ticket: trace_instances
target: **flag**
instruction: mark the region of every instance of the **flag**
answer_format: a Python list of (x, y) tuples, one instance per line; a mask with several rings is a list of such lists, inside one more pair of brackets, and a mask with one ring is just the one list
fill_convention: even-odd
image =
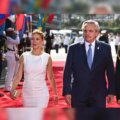
[(8, 14), (9, 12), (10, 4), (10, 0), (0, 0), (0, 14)]
[(45, 32), (46, 26), (46, 22), (42, 24), (42, 32)]
[(40, 8), (41, 4), (41, 0), (35, 0), (34, 3), (34, 12), (38, 12)]
[(22, 8), (18, 5), (20, 5), (20, 0), (11, 0), (10, 7), (10, 11), (9, 9), (10, 13), (20, 13), (20, 8)]
[(24, 16), (24, 18), (21, 30), (20, 29), (19, 34), (20, 40), (23, 36), (23, 35), (27, 29), (27, 16)]
[(24, 21), (24, 17), (25, 18), (24, 14), (17, 14), (16, 17), (16, 21), (15, 22), (16, 26), (16, 30), (20, 31), (22, 29)]
[(45, 30), (47, 19), (46, 15), (42, 14), (39, 14), (39, 20), (37, 24), (37, 29), (38, 29), (44, 32)]
[(27, 22), (26, 20), (27, 24), (27, 28), (30, 33), (30, 28), (32, 27), (31, 22), (32, 24), (32, 16), (30, 15), (26, 15), (26, 18)]
[(27, 15), (27, 22), (29, 25), (32, 21), (32, 17), (29, 15)]
[(47, 22), (47, 16), (45, 14), (42, 20), (42, 24), (43, 23)]
[(35, 0), (34, 3), (34, 7), (40, 7), (41, 3), (41, 0)]
[(52, 13), (51, 13), (48, 18), (47, 22), (50, 24), (51, 24), (54, 18), (54, 14)]
[(42, 31), (42, 27), (38, 27), (38, 30), (41, 31)]
[(42, 29), (42, 32), (45, 32), (46, 25), (47, 19), (47, 17), (44, 13), (44, 16), (42, 20), (42, 27), (41, 25)]
[(41, 27), (42, 25), (42, 21), (44, 17), (44, 15), (43, 14), (39, 14), (39, 19), (37, 23), (37, 28)]
[(15, 14), (11, 14), (8, 18), (11, 22), (15, 23), (15, 21), (16, 17)]
[(47, 9), (51, 0), (42, 0), (41, 6), (43, 9)]
[(4, 23), (7, 18), (8, 18), (9, 14), (0, 14), (0, 26)]

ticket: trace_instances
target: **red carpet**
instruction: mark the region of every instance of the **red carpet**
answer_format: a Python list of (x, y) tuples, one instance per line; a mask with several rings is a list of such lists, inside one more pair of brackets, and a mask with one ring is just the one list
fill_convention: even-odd
[[(69, 107), (65, 102), (64, 98), (62, 96), (62, 78), (63, 72), (64, 62), (53, 62), (53, 70), (56, 83), (58, 95), (59, 95), (59, 102), (57, 106), (56, 104), (56, 108), (64, 108), (68, 107), (67, 108)], [(12, 100), (9, 95), (9, 93), (4, 93), (3, 90), (4, 92), (4, 88), (2, 89), (0, 89), (0, 93), (2, 93), (5, 95), (2, 97), (0, 97), (0, 107), (4, 108), (13, 107), (22, 107), (22, 101), (21, 96), (16, 99), (17, 100)], [(52, 89), (48, 80), (46, 80), (47, 84), (49, 88), (50, 94), (50, 99), (49, 103), (48, 108), (50, 108), (54, 106), (53, 103), (53, 99), (52, 95), (53, 95)], [(120, 108), (120, 105), (116, 104), (116, 103), (115, 99), (113, 103), (108, 105), (108, 104), (106, 105), (108, 109), (109, 108)], [(16, 88), (21, 90), (22, 87), (21, 87)]]

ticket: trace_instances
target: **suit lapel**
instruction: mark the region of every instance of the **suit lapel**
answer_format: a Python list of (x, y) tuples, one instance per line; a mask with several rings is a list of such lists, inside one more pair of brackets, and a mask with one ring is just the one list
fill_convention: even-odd
[(100, 49), (100, 44), (97, 40), (95, 43), (95, 48), (93, 61), (91, 70), (93, 70), (96, 65), (97, 64), (99, 59), (100, 59), (99, 56), (100, 51), (101, 47)]
[(82, 54), (81, 56), (82, 58), (83, 63), (89, 68), (87, 61), (86, 49), (85, 48), (85, 44), (84, 42), (81, 46), (81, 50), (80, 50)]

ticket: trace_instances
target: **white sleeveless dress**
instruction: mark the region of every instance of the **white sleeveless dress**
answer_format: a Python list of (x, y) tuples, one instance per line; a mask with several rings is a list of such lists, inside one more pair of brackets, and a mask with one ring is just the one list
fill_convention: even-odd
[(49, 56), (50, 55), (46, 53), (42, 53), (42, 54), (37, 56), (32, 54), (31, 52), (26, 52), (24, 53), (23, 54), (24, 70), (24, 81), (22, 93), (23, 102), (23, 106), (26, 107), (33, 107), (46, 108), (48, 104), (49, 98), (49, 92), (48, 88), (46, 84), (45, 77), (46, 79), (46, 70), (48, 62)]
[(7, 120), (43, 120), (44, 118), (44, 109), (37, 107), (32, 108), (34, 107), (29, 108), (25, 107), (23, 108), (6, 108), (7, 118)]

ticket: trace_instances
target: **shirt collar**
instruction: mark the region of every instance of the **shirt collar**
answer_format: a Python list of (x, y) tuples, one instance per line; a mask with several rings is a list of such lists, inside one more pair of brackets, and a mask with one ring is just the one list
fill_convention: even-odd
[(87, 43), (89, 42), (85, 41), (85, 45), (88, 46), (90, 45), (88, 44), (91, 44), (94, 48), (95, 44), (95, 39), (92, 43)]

